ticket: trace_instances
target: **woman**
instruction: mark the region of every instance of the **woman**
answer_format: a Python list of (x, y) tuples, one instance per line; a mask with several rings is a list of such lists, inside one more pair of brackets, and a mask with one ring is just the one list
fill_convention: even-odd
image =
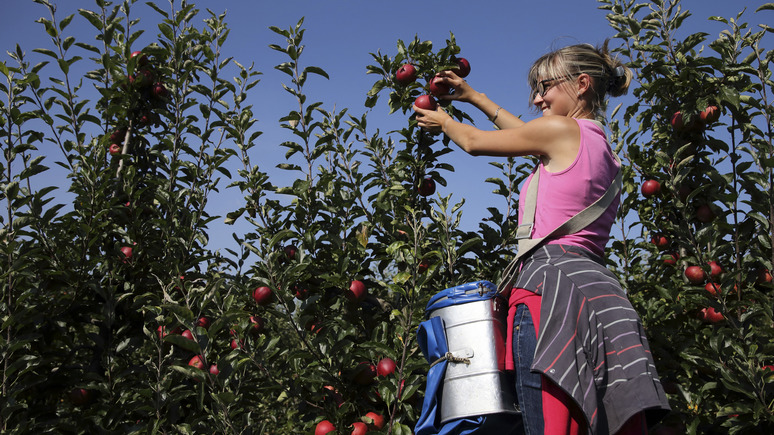
[[(596, 221), (575, 233), (551, 237), (552, 230), (594, 202), (605, 193), (619, 171), (620, 163), (610, 148), (601, 124), (594, 119), (602, 117), (606, 96), (620, 96), (627, 91), (632, 75), (631, 71), (610, 55), (606, 43), (600, 48), (585, 44), (568, 46), (542, 56), (531, 68), (527, 77), (532, 90), (531, 102), (542, 116), (528, 122), (523, 121), (471, 87), (451, 70), (440, 73), (441, 80), (454, 89), (453, 93), (439, 98), (470, 103), (484, 113), (499, 129), (486, 131), (458, 122), (441, 109), (430, 111), (414, 107), (419, 126), (431, 132), (442, 132), (469, 154), (495, 156), (537, 156), (539, 179), (532, 238), (550, 236), (521, 261), (521, 270), (509, 296), (509, 344), (514, 350), (506, 365), (516, 371), (516, 390), (527, 434), (647, 434), (646, 421), (652, 425), (669, 410), (640, 321), (613, 274), (604, 267), (603, 255), (620, 201), (619, 194)], [(534, 172), (522, 186), (522, 199), (533, 177)], [(524, 203), (520, 201), (519, 224), (524, 216)]]

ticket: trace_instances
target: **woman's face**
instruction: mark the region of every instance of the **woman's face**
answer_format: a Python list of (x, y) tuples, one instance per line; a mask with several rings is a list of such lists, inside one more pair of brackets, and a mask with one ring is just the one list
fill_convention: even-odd
[(569, 84), (563, 82), (576, 79), (570, 75), (563, 77), (542, 79), (538, 83), (535, 95), (533, 99), (533, 104), (541, 111), (543, 115), (552, 115), (567, 116), (572, 114), (578, 107), (578, 99), (569, 91), (573, 88)]

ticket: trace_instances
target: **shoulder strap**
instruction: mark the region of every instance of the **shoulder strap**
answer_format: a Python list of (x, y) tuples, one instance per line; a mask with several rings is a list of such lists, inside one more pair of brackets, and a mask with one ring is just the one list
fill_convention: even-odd
[[(498, 288), (498, 293), (507, 289), (512, 283), (517, 273), (520, 259), (535, 248), (544, 240), (550, 237), (571, 234), (580, 231), (600, 217), (610, 205), (622, 188), (622, 163), (614, 151), (613, 155), (619, 164), (619, 169), (613, 181), (604, 194), (593, 203), (555, 228), (543, 237), (537, 238), (532, 238), (532, 230), (533, 230), (540, 170), (538, 164), (523, 199), (525, 202), (522, 223), (517, 227), (516, 238), (518, 242), (518, 248), (516, 256), (506, 268)], [(594, 120), (602, 128), (602, 124)]]

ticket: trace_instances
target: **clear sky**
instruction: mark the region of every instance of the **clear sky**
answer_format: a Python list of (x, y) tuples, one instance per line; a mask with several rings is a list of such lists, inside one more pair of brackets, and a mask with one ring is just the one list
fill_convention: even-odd
[[(358, 116), (365, 112), (365, 95), (378, 77), (366, 74), (366, 66), (373, 63), (370, 53), (396, 54), (396, 40), (410, 41), (416, 36), (442, 48), (451, 31), (472, 67), (468, 82), (510, 111), (530, 119), (534, 116), (527, 104), (526, 71), (535, 59), (550, 49), (579, 42), (598, 44), (614, 36), (597, 1), (589, 0), (522, 1), (460, 0), (435, 1), (301, 0), (269, 1), (263, 0), (202, 0), (193, 2), (202, 10), (209, 9), (217, 13), (226, 11), (231, 34), (226, 44), (226, 54), (244, 65), (254, 64), (264, 75), (249, 97), (258, 121), (256, 129), (264, 132), (252, 160), (271, 174), (274, 184), (283, 185), (287, 173), (273, 168), (284, 160), (285, 149), (278, 144), (293, 137), (276, 122), (296, 107), (294, 99), (280, 85), (289, 81), (287, 76), (274, 70), (274, 65), (286, 61), (282, 54), (268, 48), (271, 43), (283, 44), (284, 40), (269, 30), (269, 25), (288, 29), (305, 16), (305, 50), (301, 60), (302, 66), (315, 65), (329, 72), (330, 81), (313, 75), (305, 86), (309, 102), (322, 101), (325, 110), (349, 108), (349, 113)], [(473, 231), (488, 207), (503, 205), (490, 193), (494, 186), (483, 181), (494, 174), (487, 157), (471, 157), (456, 149), (443, 159), (455, 166), (457, 172), (445, 175), (449, 185), (438, 190), (443, 196), (453, 192), (455, 200), (466, 198), (463, 226)], [(34, 22), (36, 18), (47, 15), (45, 8), (28, 0), (2, 0), (4, 7), (0, 17), (0, 60), (10, 60), (5, 53), (18, 43), (30, 56), (33, 48), (52, 47), (41, 25)], [(745, 6), (748, 12), (742, 17), (754, 24), (753, 13), (765, 0), (684, 0), (681, 6), (693, 13), (681, 30), (684, 35), (700, 31), (707, 32), (713, 40), (724, 27), (706, 19), (711, 16), (735, 17)], [(388, 115), (386, 92), (368, 116), (369, 127), (384, 132), (406, 126), (406, 115), (399, 113)], [(157, 14), (142, 2), (137, 2), (133, 13), (134, 17), (148, 17), (139, 25), (148, 32), (136, 42), (138, 49), (151, 42), (156, 33)], [(236, 188), (211, 196), (215, 209), (212, 213), (222, 215), (239, 207), (243, 200)], [(216, 249), (233, 246), (230, 232), (244, 233), (249, 228), (223, 226), (220, 222), (211, 224), (211, 246)], [(77, 8), (97, 9), (91, 0), (62, 0), (58, 2), (58, 18), (77, 12)], [(93, 31), (81, 16), (77, 16), (65, 31), (87, 42), (93, 41)], [(489, 128), (490, 124), (470, 107), (460, 106), (474, 117), (479, 127)], [(53, 147), (48, 152), (54, 160), (62, 158)], [(169, 2), (157, 1), (164, 10)], [(620, 101), (611, 101), (613, 107)], [(49, 160), (47, 166), (56, 166)]]

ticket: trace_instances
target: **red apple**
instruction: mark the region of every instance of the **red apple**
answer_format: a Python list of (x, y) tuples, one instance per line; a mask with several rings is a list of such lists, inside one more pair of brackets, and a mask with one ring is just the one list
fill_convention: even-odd
[(450, 93), (451, 87), (443, 82), (441, 77), (435, 76), (430, 82), (428, 86), (429, 91), (433, 96), (437, 96), (446, 95)]
[(284, 247), (283, 246), (283, 251), (287, 260), (292, 260), (294, 259), (296, 255), (298, 250), (296, 246), (291, 244)]
[(115, 143), (114, 143), (109, 146), (108, 151), (110, 155), (115, 156), (121, 154), (122, 150), (122, 148), (119, 144)]
[(720, 288), (719, 284), (712, 282), (708, 282), (705, 286), (705, 290), (709, 292), (711, 295), (716, 296), (720, 292)]
[(368, 425), (369, 429), (374, 429), (379, 430), (383, 428), (385, 424), (385, 421), (383, 416), (374, 412), (369, 412), (364, 416), (372, 421)]
[(699, 115), (700, 119), (703, 124), (711, 124), (718, 121), (720, 116), (720, 110), (718, 106), (711, 105), (701, 111)]
[(309, 296), (309, 291), (305, 286), (298, 284), (293, 285), (294, 296), (300, 300), (306, 300)]
[(197, 326), (201, 327), (205, 329), (208, 329), (211, 323), (210, 319), (206, 317), (202, 316), (203, 317), (198, 318), (196, 322), (195, 321), (195, 326)]
[(353, 379), (354, 382), (359, 385), (368, 385), (372, 383), (375, 378), (377, 373), (374, 365), (369, 362), (363, 362), (359, 363), (354, 372)]
[(191, 330), (186, 330), (182, 332), (181, 336), (185, 338), (190, 340), (194, 340), (194, 338)]
[(216, 364), (212, 364), (209, 368), (209, 373), (212, 375), (216, 376), (220, 373), (218, 368)]
[(323, 420), (317, 424), (315, 430), (314, 435), (323, 435), (327, 434), (336, 430), (335, 426), (328, 420)]
[(230, 343), (230, 346), (232, 350), (240, 349), (243, 347), (244, 343), (242, 340), (232, 339)]
[(120, 248), (120, 250), (124, 256), (124, 262), (126, 262), (132, 259), (133, 253), (133, 248), (130, 246), (125, 246)]
[(377, 370), (377, 375), (382, 377), (390, 375), (394, 373), (396, 369), (396, 364), (394, 360), (388, 357), (384, 357), (377, 364), (376, 372)]
[(773, 280), (771, 274), (768, 270), (764, 268), (760, 268), (757, 273), (756, 284), (760, 285), (771, 284)]
[(134, 75), (133, 79), (133, 84), (137, 85), (137, 86), (142, 88), (147, 87), (152, 85), (154, 81), (154, 75), (152, 71), (145, 69), (143, 69)]
[(351, 282), (348, 292), (345, 293), (347, 298), (352, 301), (360, 301), (366, 296), (367, 292), (366, 286), (361, 280), (355, 280)]
[(117, 129), (112, 133), (111, 134), (109, 138), (111, 143), (121, 143), (124, 141), (126, 134), (127, 130), (124, 128), (119, 128), (121, 129)]
[(706, 307), (701, 310), (700, 315), (700, 319), (706, 322), (711, 323), (716, 323), (722, 321), (724, 317), (722, 313), (717, 312), (713, 307)]
[(670, 120), (670, 122), (672, 126), (675, 130), (680, 131), (684, 129), (685, 127), (682, 114), (679, 110), (673, 114), (673, 115)]
[(668, 265), (670, 265), (674, 266), (679, 258), (679, 254), (677, 253), (670, 253), (668, 257), (664, 258), (663, 262)]
[(305, 329), (310, 332), (315, 334), (320, 332), (321, 328), (322, 328), (320, 320), (316, 318), (313, 318), (308, 320), (305, 324)]
[(407, 63), (401, 66), (396, 73), (396, 81), (402, 85), (406, 85), (413, 82), (417, 79), (417, 75), (416, 68), (412, 65)]
[(203, 359), (200, 355), (196, 355), (190, 359), (188, 365), (195, 368), (202, 370), (204, 370), (205, 366)]
[(418, 269), (419, 273), (423, 273), (425, 272), (429, 269), (430, 263), (428, 259), (422, 259), (419, 264), (418, 267)]
[(713, 221), (716, 217), (711, 207), (707, 204), (700, 204), (696, 209), (696, 218), (700, 221), (704, 223), (708, 223)]
[(660, 250), (663, 250), (669, 247), (669, 240), (666, 236), (662, 235), (655, 235), (651, 238), (651, 242)]
[(414, 105), (422, 109), (429, 110), (436, 110), (438, 106), (436, 100), (432, 96), (428, 95), (421, 95), (415, 100)]
[(641, 193), (646, 197), (651, 197), (660, 193), (661, 187), (660, 183), (657, 180), (649, 179), (642, 184), (641, 189)]
[(158, 326), (157, 331), (159, 338), (162, 339), (168, 335), (171, 334), (180, 334), (181, 330), (180, 326), (175, 328), (171, 330), (170, 330), (165, 326), (161, 326)]
[(144, 55), (142, 51), (135, 51), (131, 53), (130, 57), (133, 58), (137, 58), (136, 63), (136, 65), (140, 66), (144, 66), (147, 65), (148, 61), (147, 56)]
[(687, 267), (684, 273), (685, 277), (687, 278), (690, 283), (696, 285), (704, 283), (705, 279), (706, 279), (706, 275), (704, 271), (701, 267), (696, 265), (692, 265)]
[(257, 304), (263, 306), (267, 305), (271, 302), (273, 294), (271, 288), (264, 286), (256, 288), (253, 292), (253, 298)]
[(455, 73), (455, 74), (462, 78), (464, 78), (468, 76), (471, 70), (469, 61), (465, 58), (460, 57), (455, 59), (458, 67), (451, 70)]
[(166, 88), (162, 83), (158, 82), (153, 85), (152, 91), (153, 95), (158, 98), (163, 98), (167, 96), (168, 92)]
[(723, 272), (722, 268), (717, 262), (713, 261), (709, 261), (708, 264), (710, 267), (710, 277), (715, 280), (719, 279)]
[(68, 396), (70, 400), (74, 405), (78, 406), (82, 406), (90, 403), (93, 398), (93, 394), (92, 391), (84, 388), (75, 388), (69, 391)]
[(362, 422), (356, 422), (352, 424), (353, 429), (351, 435), (363, 435), (367, 433), (368, 432), (368, 428), (366, 424)]
[(430, 177), (425, 177), (421, 182), (418, 188), (418, 191), (421, 196), (426, 197), (434, 194), (436, 190), (436, 185), (434, 180)]

